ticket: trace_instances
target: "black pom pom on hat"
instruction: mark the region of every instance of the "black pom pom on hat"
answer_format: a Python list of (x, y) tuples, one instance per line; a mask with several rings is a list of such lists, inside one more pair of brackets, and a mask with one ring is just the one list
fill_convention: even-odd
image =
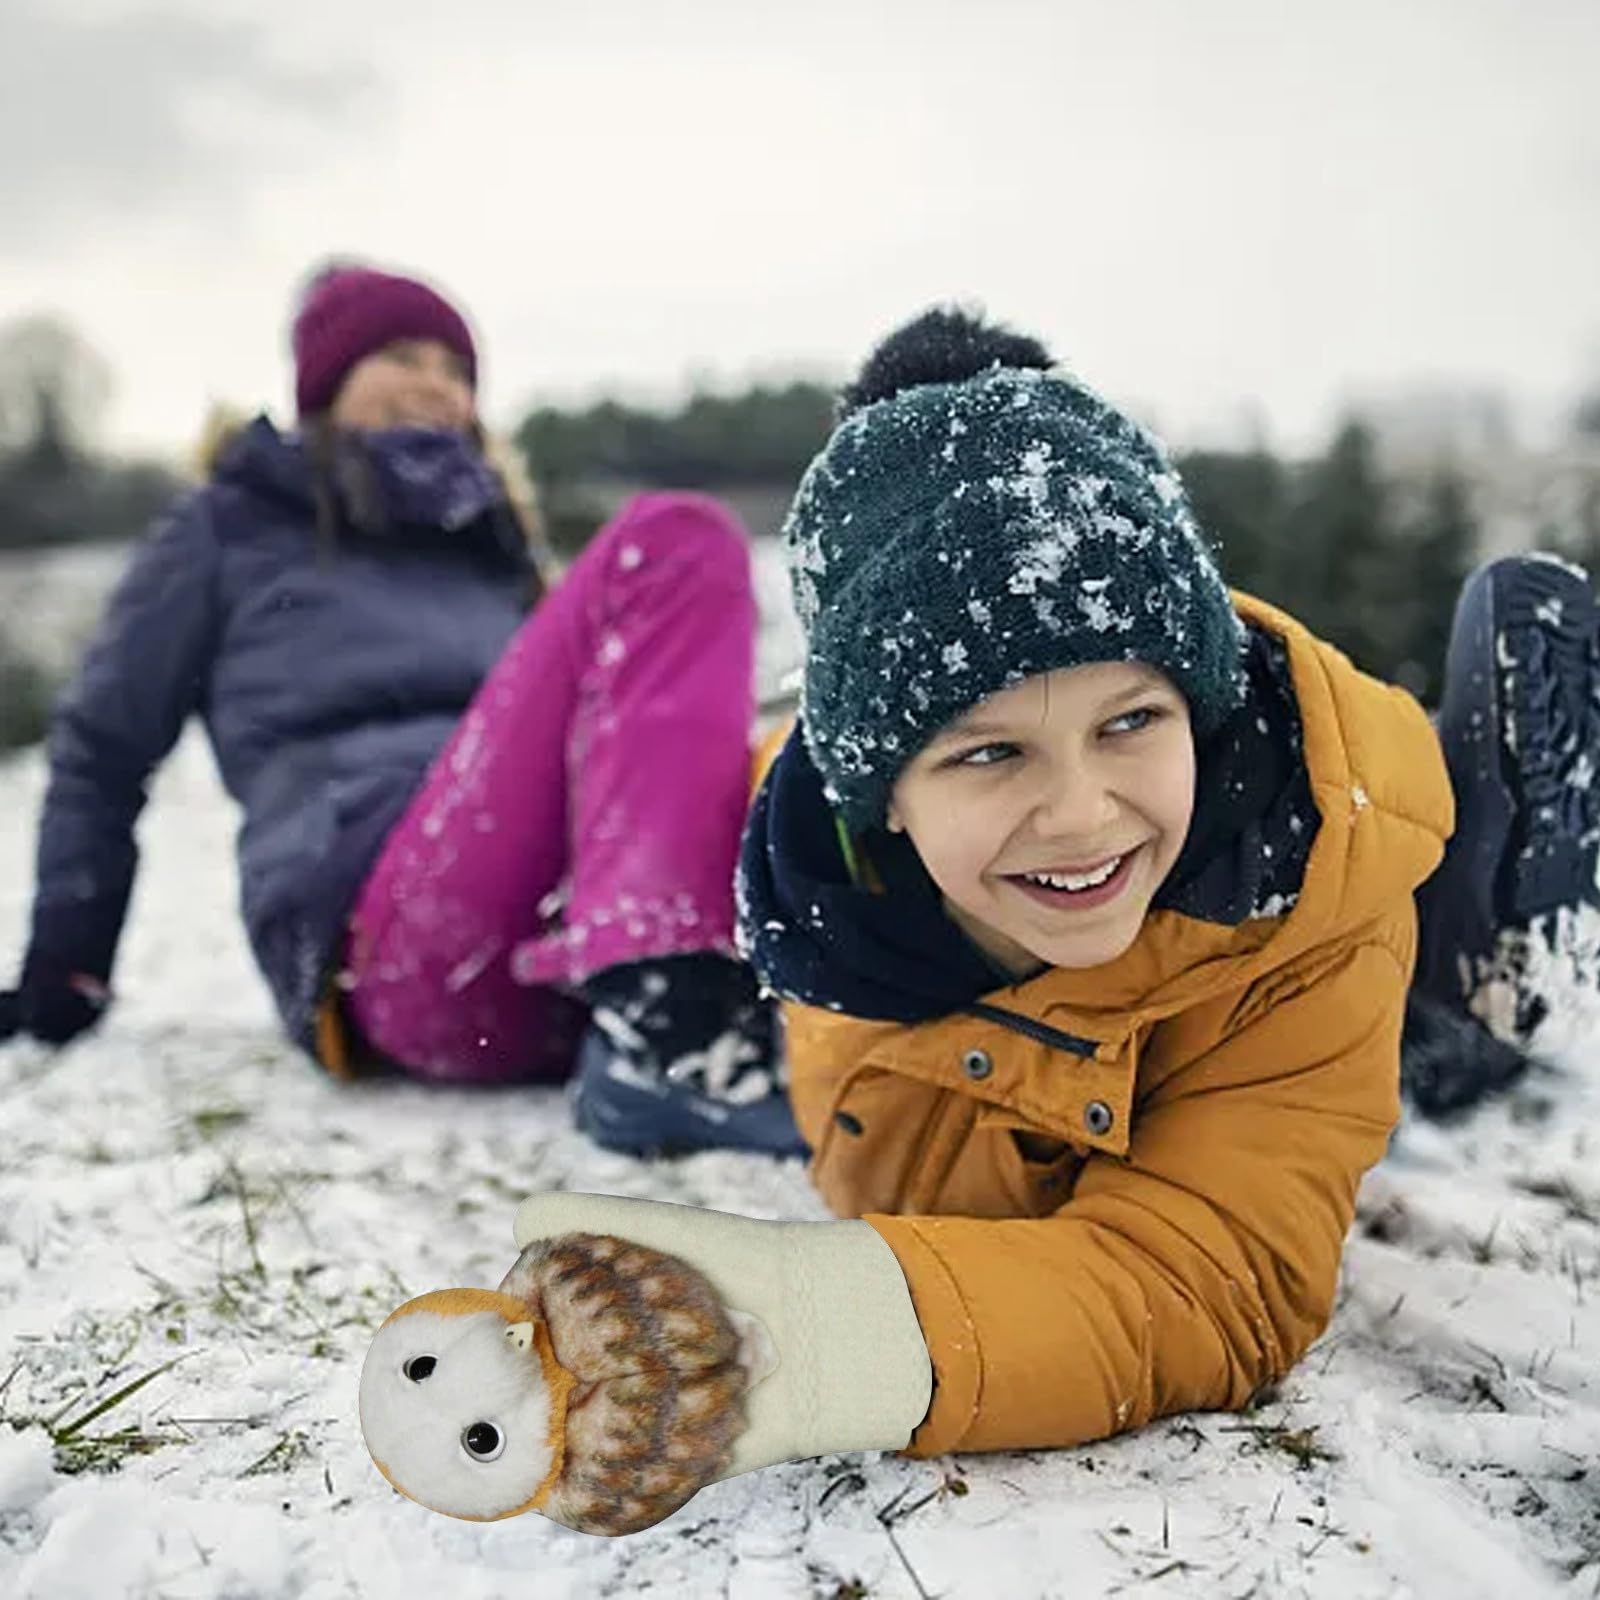
[(960, 382), (1000, 368), (1049, 370), (1055, 363), (1047, 347), (1037, 339), (984, 319), (978, 311), (952, 306), (933, 306), (883, 339), (867, 357), (856, 377), (838, 393), (837, 416), (841, 420), (866, 406), (923, 385)]

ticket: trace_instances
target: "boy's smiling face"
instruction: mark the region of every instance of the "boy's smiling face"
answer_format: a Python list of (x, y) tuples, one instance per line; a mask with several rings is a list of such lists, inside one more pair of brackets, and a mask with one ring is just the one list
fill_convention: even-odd
[(1145, 664), (1114, 662), (1081, 666), (1036, 676), (984, 700), (942, 729), (902, 771), (892, 792), (888, 826), (907, 833), (944, 898), (947, 912), (988, 955), (1019, 977), (1045, 966), (1088, 968), (1114, 960), (1134, 942), (1155, 893), (1175, 862), (1187, 835), (1194, 800), (1195, 752), (1186, 700), (1165, 675)]

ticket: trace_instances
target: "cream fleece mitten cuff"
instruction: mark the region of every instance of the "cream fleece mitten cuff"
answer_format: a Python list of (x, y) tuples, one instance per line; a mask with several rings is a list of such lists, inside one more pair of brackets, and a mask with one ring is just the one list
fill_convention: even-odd
[(678, 1257), (702, 1272), (727, 1307), (758, 1319), (775, 1348), (777, 1365), (747, 1393), (747, 1427), (737, 1443), (725, 1478), (782, 1461), (844, 1451), (901, 1449), (926, 1415), (931, 1399), (932, 1366), (904, 1276), (891, 1248), (862, 1221), (774, 1222), (649, 1200), (559, 1192), (534, 1196), (521, 1204), (513, 1222), (518, 1252), (534, 1240), (572, 1232), (612, 1234)]

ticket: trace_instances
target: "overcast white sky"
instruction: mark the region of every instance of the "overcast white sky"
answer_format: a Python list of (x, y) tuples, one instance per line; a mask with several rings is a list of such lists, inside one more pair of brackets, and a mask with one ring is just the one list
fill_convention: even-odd
[(571, 398), (608, 387), (664, 396), (699, 374), (721, 382), (794, 371), (842, 375), (887, 328), (935, 298), (972, 298), (1051, 342), (1083, 375), (1183, 439), (1218, 435), (1255, 408), (1281, 442), (1308, 441), (1350, 395), (1426, 381), (1500, 384), (1525, 406), (1551, 408), (1600, 367), (1600, 0), (693, 0), (146, 0), (0, 0), (0, 318), (50, 308), (74, 321), (115, 368), (114, 442), (181, 449), (211, 396), (285, 412), (287, 300), (309, 265), (328, 253), (356, 253), (433, 275), (467, 307), (484, 337), (488, 415), (509, 422), (535, 397)]

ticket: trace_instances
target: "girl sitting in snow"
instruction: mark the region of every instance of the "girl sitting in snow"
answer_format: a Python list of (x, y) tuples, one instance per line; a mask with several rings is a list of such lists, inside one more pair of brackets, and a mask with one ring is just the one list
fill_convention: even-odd
[[(148, 777), (195, 711), (204, 719), (225, 785), (244, 813), (238, 842), (243, 920), (290, 1035), (339, 1073), (382, 1064), (437, 1082), (556, 1081), (583, 1067), (597, 1087), (621, 1076), (652, 1111), (647, 1143), (800, 1148), (776, 1072), (768, 1010), (733, 950), (733, 872), (748, 793), (755, 615), (744, 532), (719, 503), (694, 494), (646, 494), (629, 503), (550, 593), (530, 557), (526, 522), (486, 456), (477, 413), (477, 347), (464, 317), (432, 288), (411, 278), (340, 265), (311, 282), (293, 326), (298, 428), (287, 435), (258, 418), (220, 455), (208, 484), (183, 499), (136, 554), (53, 726), (32, 933), (19, 988), (0, 997), (0, 1038), (19, 1031), (62, 1044), (102, 1015), (137, 860), (133, 831)], [(639, 1134), (595, 1121), (580, 1095), (579, 1118), (608, 1141)]]
[[(1360, 1178), (1382, 1156), (1399, 1113), (1401, 1040), (1410, 996), (1420, 1084), (1443, 1104), (1439, 1066), (1457, 1057), (1504, 1076), (1522, 1057), (1478, 1030), (1462, 1004), (1469, 986), (1516, 975), (1496, 965), (1593, 883), (1596, 797), (1577, 769), (1594, 747), (1596, 603), (1582, 574), (1551, 560), (1504, 561), (1477, 574), (1461, 599), (1438, 733), (1409, 694), (1371, 679), (1281, 611), (1226, 590), (1170, 463), (1147, 432), (1051, 364), (1037, 342), (938, 311), (891, 336), (844, 395), (843, 420), (802, 483), (784, 533), (807, 651), (801, 718), (760, 787), (742, 851), (741, 928), (756, 969), (785, 1000), (792, 1095), (822, 1195), (847, 1222), (777, 1225), (643, 1202), (567, 1195), (533, 1197), (518, 1214), (517, 1243), (566, 1228), (617, 1233), (697, 1262), (729, 1301), (794, 1330), (777, 1370), (824, 1372), (802, 1399), (743, 1454), (746, 1463), (868, 1445), (916, 1453), (1073, 1445), (1188, 1409), (1236, 1408), (1289, 1368), (1327, 1324)], [(750, 1238), (784, 1226), (791, 1312), (752, 1284)], [(799, 1302), (847, 1281), (850, 1298), (827, 1315)], [(1441, 871), (1458, 801), (1464, 824)]]

